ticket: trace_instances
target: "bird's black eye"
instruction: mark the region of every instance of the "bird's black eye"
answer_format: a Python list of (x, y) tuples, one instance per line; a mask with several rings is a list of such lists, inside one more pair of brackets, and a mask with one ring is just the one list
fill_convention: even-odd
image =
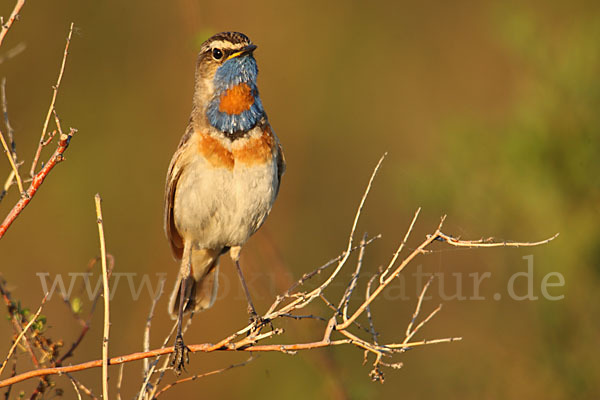
[(219, 60), (223, 57), (223, 53), (221, 49), (216, 48), (212, 50), (212, 55), (215, 60)]

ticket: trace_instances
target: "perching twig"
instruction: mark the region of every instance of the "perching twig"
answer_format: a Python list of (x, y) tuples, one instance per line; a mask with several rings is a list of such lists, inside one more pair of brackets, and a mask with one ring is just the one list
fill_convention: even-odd
[(97, 220), (99, 235), (101, 255), (104, 304), (104, 326), (102, 346), (102, 379), (103, 399), (109, 399), (108, 394), (108, 352), (110, 325), (110, 299), (108, 282), (108, 278), (106, 258), (106, 249), (103, 222), (101, 203), (101, 198), (99, 194), (95, 194), (95, 203)]

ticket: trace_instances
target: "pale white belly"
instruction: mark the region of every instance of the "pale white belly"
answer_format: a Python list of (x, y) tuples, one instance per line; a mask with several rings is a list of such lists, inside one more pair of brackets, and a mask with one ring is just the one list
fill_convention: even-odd
[(217, 249), (227, 246), (242, 246), (262, 224), (270, 211), (276, 195), (277, 175), (276, 166), (273, 161), (266, 164), (249, 166), (237, 163), (232, 169), (212, 167), (203, 157), (197, 156), (184, 170), (177, 184), (174, 201), (174, 222), (180, 234), (186, 242), (191, 240), (197, 248)]

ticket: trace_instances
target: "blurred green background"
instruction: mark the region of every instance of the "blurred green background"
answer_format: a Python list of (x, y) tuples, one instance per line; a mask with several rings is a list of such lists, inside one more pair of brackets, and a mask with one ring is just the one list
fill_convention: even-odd
[[(0, 49), (1, 55), (23, 42), (27, 50), (0, 65), (0, 75), (6, 76), (10, 120), (15, 128), (18, 154), (29, 164), (40, 133), (58, 71), (70, 21), (77, 26), (56, 108), (64, 124), (79, 129), (65, 157), (0, 243), (0, 269), (14, 296), (35, 310), (43, 295), (38, 273), (63, 274), (82, 272), (99, 250), (92, 195), (102, 194), (108, 251), (116, 258), (115, 272), (136, 273), (135, 284), (147, 273), (155, 286), (158, 273), (167, 273), (166, 293), (170, 291), (177, 270), (162, 229), (163, 186), (169, 160), (186, 125), (191, 107), (195, 54), (203, 39), (222, 30), (244, 31), (257, 45), (260, 96), (285, 150), (288, 166), (279, 198), (264, 228), (247, 243), (242, 259), (258, 307), (263, 311), (290, 282), (343, 250), (355, 210), (374, 164), (383, 152), (389, 152), (364, 211), (358, 231), (384, 235), (367, 250), (365, 283), (378, 266), (387, 264), (418, 206), (424, 207), (408, 247), (414, 247), (447, 213), (446, 233), (467, 238), (493, 237), (523, 241), (544, 239), (560, 231), (558, 240), (538, 248), (457, 251), (443, 246), (410, 266), (405, 275), (406, 301), (390, 293), (374, 304), (375, 322), (383, 341), (401, 340), (416, 300), (417, 281), (411, 275), (418, 268), (443, 275), (446, 294), (451, 292), (459, 275), (466, 297), (474, 294), (469, 274), (490, 272), (478, 293), (487, 300), (446, 300), (442, 312), (420, 333), (419, 338), (462, 336), (463, 342), (418, 348), (398, 357), (404, 368), (386, 371), (386, 384), (371, 383), (360, 351), (349, 346), (290, 355), (264, 354), (247, 366), (172, 389), (160, 398), (407, 398), (490, 399), (521, 398), (567, 399), (599, 397), (600, 295), (600, 160), (600, 3), (591, 1), (419, 2), (395, 1), (355, 2), (201, 1), (181, 0), (166, 2), (119, 1), (81, 2), (28, 2)], [(222, 261), (222, 295), (212, 309), (198, 316), (186, 337), (188, 343), (215, 342), (246, 322), (245, 301), (229, 260)], [(112, 302), (111, 356), (140, 350), (151, 296), (144, 290), (134, 302), (124, 279)], [(43, 310), (48, 319), (47, 335), (70, 345), (80, 330), (58, 295)], [(533, 289), (538, 301), (516, 301), (506, 295), (510, 276), (527, 270), (527, 255), (533, 255)], [(101, 357), (101, 308), (72, 363)], [(193, 355), (189, 372), (206, 371), (246, 359), (244, 354)], [(319, 323), (286, 321), (287, 341), (309, 341), (322, 337)], [(158, 347), (170, 326), (164, 295), (153, 324), (152, 347)], [(549, 289), (563, 300), (544, 300), (539, 285), (550, 271), (562, 273), (566, 285)], [(130, 398), (141, 385), (141, 362), (125, 367), (124, 396)], [(0, 354), (7, 353), (12, 333), (9, 322), (0, 324)], [(76, 375), (100, 394), (100, 370)], [(441, 301), (438, 281), (424, 307), (428, 312)], [(14, 187), (0, 205), (3, 216), (18, 199)], [(75, 397), (67, 378), (54, 377), (68, 399)], [(6, 0), (0, 5), (0, 14), (8, 17), (14, 2)], [(32, 368), (25, 354), (20, 354), (19, 372)], [(526, 293), (527, 281), (518, 278), (516, 293)], [(12, 395), (37, 385), (33, 381), (16, 387)], [(0, 177), (10, 172), (6, 159), (0, 161)], [(348, 279), (354, 260), (342, 280)], [(114, 385), (117, 369), (111, 369)]]

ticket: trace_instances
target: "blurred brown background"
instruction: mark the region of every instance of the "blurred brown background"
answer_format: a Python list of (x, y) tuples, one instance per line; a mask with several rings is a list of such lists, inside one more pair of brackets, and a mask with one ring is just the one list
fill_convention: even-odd
[[(287, 283), (342, 252), (356, 207), (374, 165), (382, 153), (389, 152), (365, 209), (358, 231), (384, 235), (367, 250), (368, 274), (387, 263), (419, 205), (424, 208), (409, 245), (413, 247), (447, 214), (446, 233), (469, 238), (494, 236), (500, 239), (539, 240), (560, 232), (558, 240), (535, 249), (445, 250), (418, 259), (406, 272), (406, 301), (390, 293), (375, 304), (375, 321), (383, 342), (401, 339), (414, 306), (417, 283), (412, 274), (420, 264), (424, 271), (443, 274), (445, 294), (456, 292), (457, 275), (465, 297), (473, 297), (472, 274), (490, 273), (478, 293), (487, 300), (445, 300), (442, 312), (420, 333), (420, 338), (463, 336), (463, 342), (418, 348), (397, 358), (405, 367), (387, 371), (385, 384), (371, 383), (359, 350), (348, 346), (290, 355), (264, 354), (245, 367), (176, 387), (163, 398), (437, 398), (468, 399), (541, 398), (548, 399), (599, 398), (598, 381), (600, 238), (600, 80), (600, 7), (593, 1), (477, 2), (303, 2), (296, 4), (275, 1), (28, 2), (3, 44), (1, 54), (23, 42), (27, 50), (0, 65), (0, 75), (6, 76), (10, 118), (15, 129), (19, 157), (30, 163), (50, 99), (70, 21), (77, 25), (57, 106), (64, 125), (79, 129), (65, 157), (0, 243), (0, 269), (15, 298), (34, 311), (43, 295), (39, 273), (61, 274), (68, 285), (69, 273), (84, 272), (87, 262), (99, 253), (92, 195), (102, 193), (108, 250), (116, 259), (115, 272), (136, 273), (135, 286), (146, 273), (155, 287), (158, 273), (167, 273), (166, 292), (170, 291), (178, 267), (171, 257), (162, 228), (163, 187), (168, 163), (190, 115), (196, 50), (212, 32), (242, 30), (256, 43), (261, 99), (285, 148), (288, 166), (279, 198), (264, 228), (247, 244), (242, 259), (258, 307), (264, 310)], [(186, 337), (188, 343), (214, 342), (246, 322), (245, 301), (229, 260), (222, 261), (222, 295), (214, 308), (198, 316)], [(146, 289), (135, 302), (124, 277), (112, 301), (111, 356), (140, 350), (150, 297)], [(80, 330), (57, 294), (46, 306), (47, 335), (70, 345)], [(514, 273), (527, 271), (527, 255), (533, 255), (533, 289), (538, 301), (518, 301), (507, 296), (507, 284)], [(101, 311), (97, 309), (92, 328), (71, 363), (101, 358)], [(245, 354), (193, 355), (188, 371), (201, 372), (245, 359)], [(321, 337), (320, 323), (282, 322), (289, 341), (308, 341)], [(153, 325), (152, 345), (157, 348), (171, 325), (162, 296)], [(125, 367), (124, 397), (131, 397), (141, 386), (141, 362)], [(566, 285), (548, 290), (563, 300), (544, 300), (539, 286), (549, 272), (562, 273)], [(9, 322), (0, 323), (0, 354), (7, 354), (12, 333)], [(76, 375), (100, 393), (99, 369)], [(440, 282), (431, 287), (434, 298), (423, 305), (428, 312), (440, 302)], [(0, 207), (5, 215), (18, 198), (14, 187)], [(67, 378), (54, 377), (68, 399), (75, 397)], [(7, 18), (15, 2), (4, 0), (0, 12)], [(515, 292), (527, 293), (526, 279), (518, 278)], [(19, 356), (19, 371), (31, 368), (23, 353)], [(2, 178), (11, 171), (5, 158), (0, 163)], [(36, 385), (31, 381), (16, 388), (12, 395)], [(115, 383), (117, 368), (110, 369)]]

